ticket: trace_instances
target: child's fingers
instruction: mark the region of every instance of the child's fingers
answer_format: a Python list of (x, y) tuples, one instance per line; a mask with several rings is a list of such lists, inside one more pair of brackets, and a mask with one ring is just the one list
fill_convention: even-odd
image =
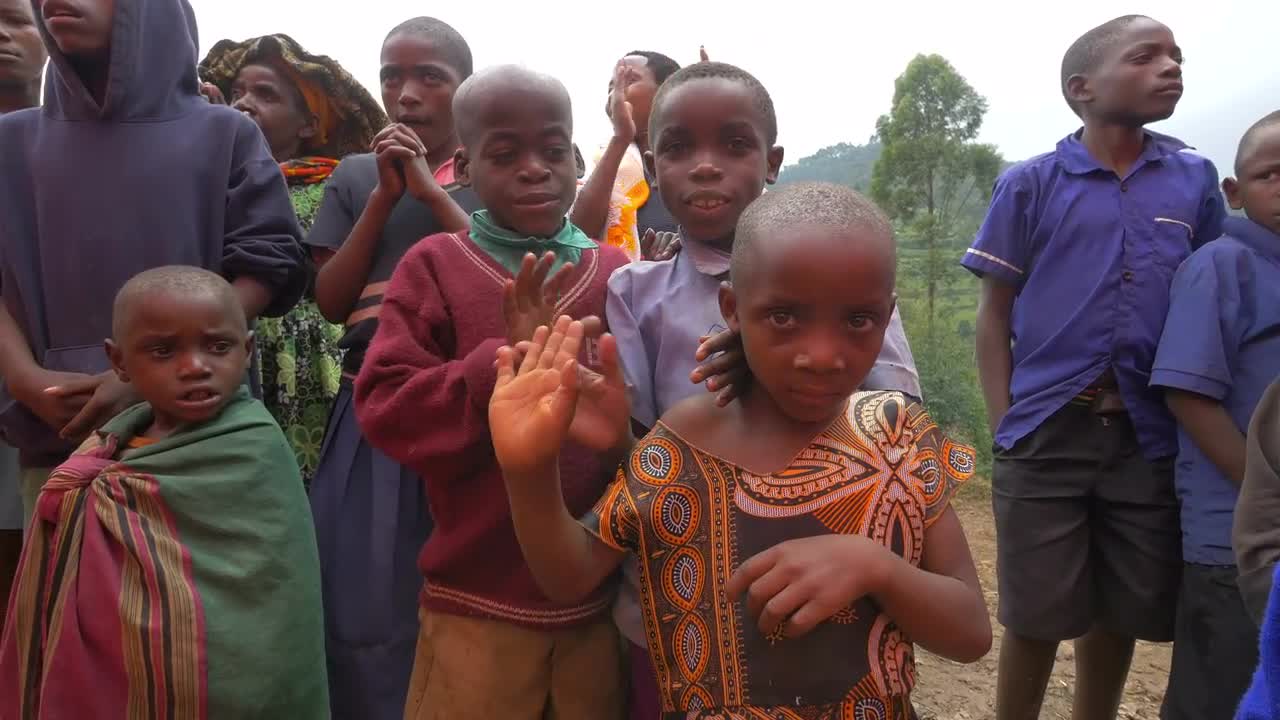
[(774, 567), (778, 553), (775, 547), (757, 554), (744, 561), (732, 575), (725, 591), (729, 597), (735, 598), (747, 592), (752, 585)]
[(532, 340), (530, 343), (529, 350), (525, 355), (520, 367), (519, 374), (524, 374), (537, 369), (545, 346), (548, 342), (551, 330), (544, 326), (540, 326), (534, 332)]
[(692, 372), (690, 376), (692, 382), (697, 384), (707, 380), (709, 389), (713, 391), (720, 388), (724, 384), (712, 385), (725, 375), (743, 367), (746, 362), (745, 357), (741, 350), (735, 349), (715, 355), (710, 359), (700, 363)]
[(510, 347), (505, 346), (498, 349), (496, 362), (497, 372), (495, 388), (500, 388), (511, 382), (515, 377), (515, 351)]
[(510, 328), (514, 325), (519, 313), (518, 296), (516, 289), (517, 280), (509, 279), (504, 282), (502, 297), (502, 308), (504, 319), (508, 328)]
[(732, 330), (723, 330), (712, 335), (699, 346), (695, 354), (695, 360), (701, 362), (716, 354), (740, 347), (741, 343), (739, 334)]
[(568, 324), (565, 328), (565, 334), (563, 342), (559, 352), (559, 357), (567, 357), (572, 359), (576, 359), (582, 344), (584, 333), (583, 323), (577, 321), (573, 321), (567, 316), (562, 315), (557, 321), (557, 327), (563, 326), (566, 320), (570, 320)]
[(532, 281), (537, 263), (536, 257), (531, 253), (526, 253), (522, 259), (520, 271), (516, 274), (514, 286), (514, 293), (517, 309), (522, 312), (527, 311), (529, 307), (528, 299), (529, 295), (528, 289)]
[(602, 320), (598, 316), (594, 316), (583, 317), (580, 321), (583, 326), (583, 336), (586, 338), (597, 339), (601, 337), (604, 332), (604, 325)]
[(801, 637), (812, 631), (821, 623), (831, 617), (834, 613), (826, 610), (819, 602), (811, 599), (799, 607), (785, 621), (784, 633), (789, 638)]
[(643, 259), (654, 259), (654, 248), (657, 237), (655, 230), (652, 228), (647, 228), (641, 239), (641, 251)]
[(757, 626), (762, 634), (769, 635), (776, 632), (780, 629), (787, 631), (791, 615), (806, 603), (809, 598), (801, 587), (795, 584), (789, 584), (784, 586), (767, 600), (762, 607), (757, 619)]
[(549, 251), (542, 256), (536, 264), (530, 285), (527, 291), (531, 302), (536, 298), (541, 298), (549, 275), (555, 260), (555, 254)]
[(554, 305), (562, 295), (569, 282), (574, 266), (572, 263), (566, 263), (548, 280), (546, 280), (542, 286), (542, 299), (545, 304)]
[(43, 389), (44, 394), (60, 398), (65, 398), (85, 394), (90, 394), (96, 391), (103, 381), (100, 376), (86, 376), (82, 379), (73, 380)]
[(563, 316), (557, 320), (539, 357), (537, 367), (541, 369), (552, 369), (555, 364), (555, 360), (561, 351), (570, 322), (568, 316)]
[(608, 333), (606, 333), (600, 337), (598, 346), (600, 357), (602, 375), (612, 383), (624, 382), (622, 368), (616, 338)]

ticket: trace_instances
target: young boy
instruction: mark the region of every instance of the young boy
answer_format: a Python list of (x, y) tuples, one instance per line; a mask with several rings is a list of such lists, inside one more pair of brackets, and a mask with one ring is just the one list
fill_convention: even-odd
[(669, 410), (635, 450), (595, 509), (584, 516), (562, 501), (557, 458), (564, 440), (602, 426), (629, 445), (626, 391), (612, 338), (602, 340), (603, 377), (580, 376), (575, 359), (583, 328), (562, 317), (552, 334), (541, 328), (517, 373), (511, 349), (500, 350), (498, 382), (489, 408), (494, 447), (502, 466), (518, 537), (538, 581), (551, 596), (568, 602), (588, 593), (617, 568), (627, 552), (639, 556), (645, 624), (661, 691), (663, 717), (914, 718), (912, 640), (943, 656), (970, 663), (990, 647), (991, 629), (972, 559), (949, 498), (973, 472), (974, 452), (947, 439), (918, 404), (895, 392), (857, 392), (877, 358), (894, 306), (895, 249), (889, 222), (873, 205), (849, 188), (818, 184), (788, 187), (759, 199), (742, 215), (732, 252), (731, 279), (719, 297), (726, 324), (740, 333), (754, 381), (740, 401), (724, 408), (703, 392)]
[[(0, 115), (38, 106), (40, 102), (40, 78), (47, 56), (28, 0), (0, 0), (0, 60)], [(23, 510), (19, 482), (18, 452), (5, 442), (0, 434), (0, 598), (7, 598), (22, 547)], [(1, 633), (4, 620), (0, 620)], [(4, 384), (0, 376), (0, 388)]]
[(1233, 708), (1222, 700), (1243, 695), (1255, 667), (1257, 630), (1243, 603), (1231, 539), (1233, 514), (1245, 472), (1246, 450), (1244, 433), (1267, 386), (1280, 375), (1280, 112), (1253, 125), (1242, 138), (1235, 161), (1235, 177), (1222, 181), (1230, 206), (1245, 210), (1246, 218), (1226, 218), (1224, 236), (1197, 249), (1174, 275), (1169, 312), (1152, 371), (1151, 386), (1164, 389), (1166, 401), (1178, 424), (1179, 451), (1174, 481), (1180, 501), (1184, 562), (1178, 600), (1173, 660), (1162, 715), (1163, 720), (1230, 720)]
[(1178, 508), (1171, 481), (1177, 433), (1159, 392), (1148, 387), (1155, 350), (1167, 315), (1172, 274), (1195, 247), (1219, 236), (1224, 212), (1213, 165), (1176, 140), (1144, 130), (1145, 124), (1170, 117), (1182, 92), (1181, 53), (1169, 29), (1148, 17), (1123, 16), (1088, 31), (1067, 50), (1062, 65), (1062, 90), (1068, 104), (1083, 120), (1083, 129), (1060, 141), (1056, 150), (1012, 167), (997, 181), (990, 210), (962, 264), (983, 279), (977, 326), (978, 366), (996, 446), (993, 483), (1003, 637), (998, 684), (997, 719), (1037, 717), (1059, 641), (1076, 638), (1077, 681), (1073, 714), (1075, 720), (1102, 720), (1116, 715), (1135, 640), (1170, 641), (1181, 565)]
[(364, 438), (356, 418), (353, 384), (374, 336), (392, 272), (405, 253), (422, 237), (467, 227), (467, 211), (480, 207), (474, 193), (455, 183), (453, 158), (459, 142), (452, 115), (452, 100), (459, 85), (472, 74), (473, 56), (463, 36), (439, 19), (420, 17), (402, 22), (388, 33), (381, 50), (381, 91), (383, 104), (394, 123), (375, 137), (371, 153), (346, 157), (333, 172), (306, 242), (321, 265), (316, 283), (316, 301), (324, 316), (346, 327), (339, 346), (345, 351), (340, 385), (329, 419), (311, 495), (324, 579), (333, 716), (335, 720), (397, 720), (402, 719), (418, 634), (418, 595), (422, 582), (416, 559), (431, 530), (423, 477), (381, 453)]
[(131, 385), (145, 401), (110, 421), (51, 475), (40, 496), (0, 646), (0, 716), (8, 718), (326, 718), (327, 705), (317, 551), (299, 471), (288, 443), (266, 409), (242, 385), (253, 346), (243, 308), (231, 285), (214, 273), (191, 267), (163, 267), (144, 272), (127, 282), (116, 297), (107, 354), (120, 381)]
[[(356, 410), (368, 441), (425, 478), (435, 526), (419, 561), (427, 582), (422, 593), (421, 631), (406, 709), (406, 718), (503, 718), (533, 720), (549, 715), (570, 720), (606, 720), (620, 716), (617, 635), (607, 617), (609, 596), (602, 587), (590, 597), (560, 604), (545, 597), (531, 576), (513, 532), (499, 468), (492, 452), (485, 413), (495, 380), (496, 348), (530, 339), (535, 328), (561, 312), (580, 317), (603, 314), (607, 277), (627, 259), (617, 248), (598, 246), (564, 218), (577, 190), (568, 91), (555, 79), (515, 67), (498, 67), (472, 77), (456, 93), (453, 113), (462, 145), (455, 160), (458, 179), (472, 188), (485, 209), (472, 215), (469, 233), (440, 234), (420, 241), (400, 260), (384, 297), (378, 330), (356, 382)], [(566, 502), (583, 513), (599, 495), (609, 476), (598, 454), (580, 446), (565, 453)], [(535, 268), (532, 252), (544, 253)]]
[[(777, 126), (773, 103), (765, 87), (752, 75), (731, 65), (708, 62), (687, 67), (669, 78), (658, 93), (651, 111), (652, 171), (662, 196), (681, 227), (682, 251), (670, 262), (630, 264), (611, 277), (606, 312), (623, 361), (637, 433), (643, 435), (665, 413), (690, 396), (705, 392), (691, 380), (701, 339), (723, 329), (718, 292), (728, 273), (736, 226), (745, 208), (777, 179), (784, 149), (776, 146)], [(637, 564), (629, 560), (625, 567), (626, 581), (615, 609), (615, 619), (633, 646), (632, 718), (649, 718), (656, 712), (657, 691), (644, 654), (645, 638), (639, 611)], [(863, 389), (896, 390), (917, 398), (922, 394), (911, 354), (895, 307), (878, 359), (865, 380)]]
[(306, 285), (298, 229), (282, 177), (254, 123), (238, 111), (211, 105), (198, 93), (194, 15), (186, 0), (96, 0), (76, 3), (32, 3), (44, 13), (40, 29), (52, 57), (43, 108), (11, 113), (0, 119), (0, 153), (6, 170), (0, 177), (0, 373), (8, 383), (0, 400), (0, 429), (21, 454), (25, 500), (32, 503), (50, 467), (64, 460), (76, 442), (137, 399), (130, 388), (109, 371), (97, 344), (110, 334), (110, 299), (130, 277), (150, 267), (181, 263), (209, 268), (229, 277), (251, 321), (261, 314), (281, 315), (295, 303)]

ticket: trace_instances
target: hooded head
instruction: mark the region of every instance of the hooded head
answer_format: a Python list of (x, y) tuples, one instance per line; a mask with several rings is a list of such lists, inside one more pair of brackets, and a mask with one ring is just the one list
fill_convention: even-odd
[[(195, 104), (204, 102), (200, 95), (196, 68), (198, 39), (195, 15), (187, 0), (30, 0), (52, 62), (45, 83), (45, 113), (66, 120), (154, 121), (172, 119), (187, 112)], [(89, 73), (106, 79), (100, 102), (91, 91)], [(106, 46), (99, 49), (97, 39), (107, 23), (110, 28)]]

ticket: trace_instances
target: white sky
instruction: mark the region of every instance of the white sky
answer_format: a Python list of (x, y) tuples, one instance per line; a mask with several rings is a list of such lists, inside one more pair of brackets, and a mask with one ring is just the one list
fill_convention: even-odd
[[(1122, 13), (1146, 13), (1171, 26), (1188, 60), (1183, 73), (1187, 89), (1176, 115), (1155, 129), (1178, 136), (1214, 160), (1228, 175), (1237, 140), (1250, 123), (1280, 106), (1280, 70), (1275, 53), (1280, 4), (1274, 0), (1140, 1), (1124, 7), (1101, 0), (1058, 0), (1054, 3), (996, 0), (965, 3), (925, 0), (854, 4), (829, 0), (724, 3), (689, 0), (596, 1), (564, 0), (471, 0), (433, 3), (404, 0), (192, 0), (200, 26), (201, 56), (220, 38), (240, 39), (277, 32), (289, 33), (311, 52), (333, 56), (377, 97), (379, 49), (386, 32), (404, 19), (428, 13), (450, 23), (468, 39), (477, 67), (516, 62), (557, 76), (566, 84), (575, 102), (576, 140), (587, 155), (610, 135), (610, 126), (603, 113), (606, 85), (615, 60), (631, 49), (661, 50), (683, 64), (697, 59), (698, 44), (705, 44), (712, 58), (740, 65), (760, 78), (773, 96), (779, 117), (780, 137), (790, 163), (836, 142), (864, 142), (873, 134), (876, 118), (890, 108), (894, 80), (917, 53), (939, 53), (946, 57), (990, 103), (981, 139), (996, 144), (1010, 161), (1047, 151), (1078, 124), (1058, 93), (1058, 75), (1062, 52), (1083, 31)], [(620, 12), (627, 6), (645, 9), (626, 18)]]

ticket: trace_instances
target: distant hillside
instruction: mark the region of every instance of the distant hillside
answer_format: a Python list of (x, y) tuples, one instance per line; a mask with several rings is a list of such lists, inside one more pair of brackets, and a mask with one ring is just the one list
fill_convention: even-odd
[(803, 158), (796, 163), (784, 168), (780, 177), (779, 183), (825, 181), (849, 186), (866, 193), (870, 186), (873, 168), (881, 153), (881, 144), (873, 141), (863, 145), (843, 143), (821, 149), (813, 155)]

